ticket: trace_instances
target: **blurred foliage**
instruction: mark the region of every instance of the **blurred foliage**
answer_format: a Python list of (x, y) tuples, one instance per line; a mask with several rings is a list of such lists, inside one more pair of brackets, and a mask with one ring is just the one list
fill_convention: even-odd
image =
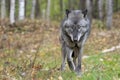
[[(50, 13), (50, 18), (53, 20), (61, 20), (61, 19), (64, 14), (63, 12), (61, 15), (62, 10), (61, 12), (60, 1), (61, 0), (51, 0)], [(65, 9), (80, 9), (80, 0), (62, 0), (63, 2), (62, 6), (63, 4), (63, 11), (64, 13)], [(47, 4), (47, 0), (39, 0), (40, 15), (40, 18), (43, 17), (41, 16), (46, 14)], [(30, 18), (31, 11), (32, 5), (32, 0), (26, 0), (26, 12), (25, 10), (26, 14), (26, 18)], [(92, 11), (93, 18), (98, 18), (98, 9), (96, 8), (99, 8), (95, 6), (97, 6), (96, 0), (93, 0), (93, 13)], [(120, 5), (119, 7), (120, 1), (119, 0), (114, 0), (113, 3), (113, 11), (115, 12), (119, 11), (120, 7)], [(15, 12), (16, 18), (18, 18), (18, 13), (19, 5), (18, 0), (16, 0), (16, 6), (15, 7), (16, 11)], [(8, 13), (7, 16), (9, 16), (9, 10), (8, 12), (9, 9), (8, 5), (9, 1), (7, 0), (6, 0), (7, 2), (6, 6), (7, 10), (7, 14)], [(105, 0), (103, 6), (103, 12), (105, 18), (105, 12), (106, 14), (105, 9)], [(0, 5), (1, 7), (1, 3)], [(0, 12), (1, 14), (1, 10)], [(117, 2), (118, 1), (118, 4)]]

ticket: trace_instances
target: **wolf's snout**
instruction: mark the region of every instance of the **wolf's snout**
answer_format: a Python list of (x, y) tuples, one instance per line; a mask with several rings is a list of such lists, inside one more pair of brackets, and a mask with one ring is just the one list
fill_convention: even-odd
[(74, 25), (76, 25), (78, 22), (79, 21), (74, 21)]
[(77, 42), (77, 38), (76, 38), (72, 41)]

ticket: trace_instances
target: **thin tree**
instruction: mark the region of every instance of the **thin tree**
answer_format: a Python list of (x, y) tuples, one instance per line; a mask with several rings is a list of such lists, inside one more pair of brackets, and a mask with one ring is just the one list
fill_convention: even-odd
[(19, 15), (18, 19), (20, 20), (24, 20), (25, 16), (25, 0), (19, 0)]
[(98, 7), (99, 19), (102, 20), (103, 18), (103, 0), (98, 0)]
[(90, 24), (92, 21), (92, 12), (93, 0), (86, 0), (86, 7), (88, 11), (88, 17), (90, 20)]
[(86, 0), (80, 0), (79, 3), (79, 7), (82, 11), (83, 10), (86, 8)]
[(46, 10), (44, 9), (42, 9), (42, 14), (41, 12), (42, 16), (42, 19), (45, 20), (46, 16)]
[(63, 0), (59, 0), (60, 2), (60, 9), (61, 19), (63, 18), (64, 10), (63, 12), (64, 8), (64, 5)]
[(1, 19), (4, 19), (6, 16), (6, 4), (5, 0), (1, 0)]
[(36, 0), (36, 4), (35, 9), (36, 7), (35, 16), (37, 18), (41, 17), (40, 16), (40, 12), (41, 14), (40, 10), (41, 12), (40, 7), (40, 0)]
[(25, 18), (27, 15), (26, 16), (27, 8), (27, 0), (25, 0), (25, 10), (24, 14), (25, 12)]
[(92, 13), (92, 17), (96, 18), (100, 18), (99, 17), (98, 13), (99, 15), (98, 10), (98, 1), (100, 0), (97, 0), (93, 1)]
[(31, 15), (31, 19), (34, 19), (35, 17), (35, 10), (36, 4), (36, 0), (33, 0), (32, 2), (32, 6)]
[(106, 25), (107, 29), (111, 29), (112, 24), (112, 20), (113, 10), (113, 0), (106, 0)]
[(10, 14), (10, 1), (12, 0), (6, 0), (6, 10), (7, 8), (6, 15), (9, 16)]
[(10, 22), (12, 25), (15, 21), (15, 0), (10, 0)]
[(46, 15), (48, 22), (50, 19), (50, 12), (51, 0), (48, 0), (47, 4), (47, 8)]

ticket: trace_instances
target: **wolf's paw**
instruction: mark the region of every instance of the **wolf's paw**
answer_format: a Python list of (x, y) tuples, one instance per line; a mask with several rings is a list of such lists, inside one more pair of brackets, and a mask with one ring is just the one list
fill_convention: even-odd
[(75, 71), (75, 72), (77, 76), (77, 77), (81, 77), (82, 75), (82, 71), (80, 69), (76, 68)]
[(75, 72), (77, 76), (77, 77), (81, 77), (82, 76), (82, 72)]
[(61, 67), (60, 70), (60, 71), (64, 71), (65, 69), (65, 67)]

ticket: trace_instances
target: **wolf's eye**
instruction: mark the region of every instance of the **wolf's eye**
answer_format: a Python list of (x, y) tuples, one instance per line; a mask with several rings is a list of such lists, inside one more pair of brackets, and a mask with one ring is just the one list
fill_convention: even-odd
[(83, 28), (86, 26), (81, 26)]
[(77, 25), (78, 29), (80, 29), (82, 27), (79, 25)]
[(68, 31), (73, 32), (73, 29), (71, 28), (68, 29), (70, 30)]

